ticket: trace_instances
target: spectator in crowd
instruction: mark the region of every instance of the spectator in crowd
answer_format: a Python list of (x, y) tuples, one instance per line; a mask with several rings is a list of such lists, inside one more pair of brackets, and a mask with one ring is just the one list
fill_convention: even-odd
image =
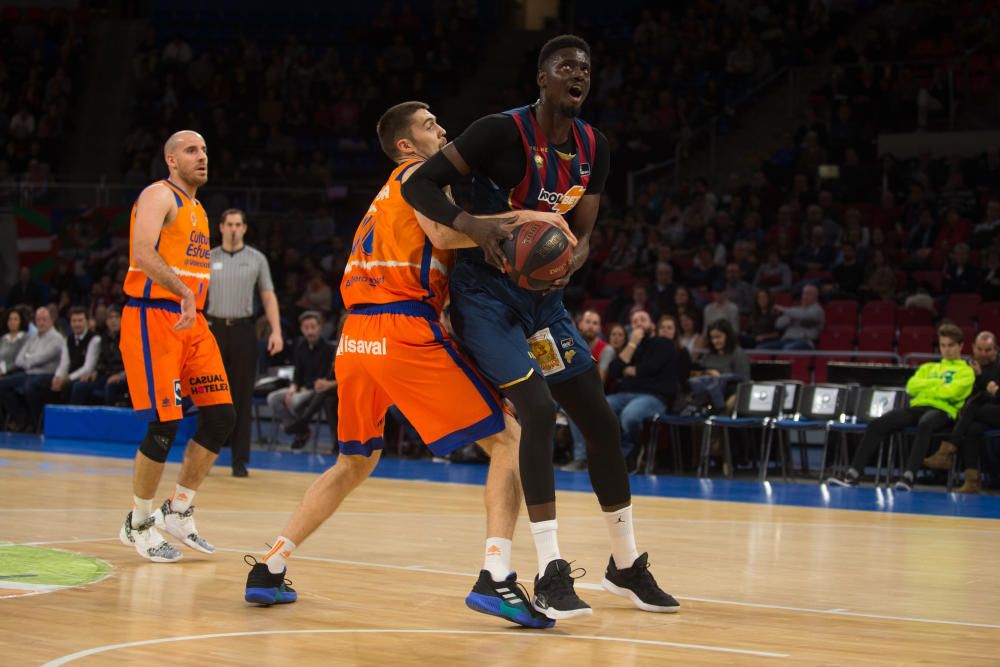
[(40, 307), (35, 312), (35, 326), (38, 332), (29, 338), (18, 354), (15, 360), (15, 367), (21, 369), (23, 373), (3, 378), (0, 382), (0, 402), (7, 420), (12, 424), (14, 430), (30, 429), (34, 430), (40, 417), (44, 392), (49, 388), (61, 357), (63, 338), (54, 327), (52, 316), (48, 308)]
[(610, 321), (624, 323), (630, 322), (631, 314), (639, 310), (655, 313), (655, 308), (649, 297), (649, 289), (645, 283), (636, 283), (631, 290), (631, 298), (619, 297), (610, 303), (607, 310), (607, 316)]
[(894, 300), (896, 295), (897, 280), (896, 273), (888, 264), (882, 250), (878, 249), (872, 253), (872, 262), (870, 266), (868, 275), (863, 285), (862, 294), (865, 300)]
[(991, 302), (1000, 300), (1000, 251), (991, 249), (985, 252), (985, 264), (982, 269), (982, 278), (981, 287), (979, 291), (984, 302)]
[(691, 356), (687, 349), (680, 344), (677, 321), (672, 315), (661, 315), (657, 325), (657, 335), (672, 342), (677, 354), (676, 366), (677, 370), (678, 396), (690, 393), (689, 381), (693, 364)]
[(844, 241), (840, 247), (840, 256), (832, 270), (833, 284), (830, 290), (835, 298), (842, 299), (856, 299), (861, 292), (864, 281), (864, 268), (858, 260), (857, 247), (852, 241)]
[(952, 250), (950, 260), (945, 268), (942, 283), (942, 290), (945, 294), (972, 293), (979, 291), (982, 284), (980, 275), (976, 267), (970, 265), (970, 248), (965, 242), (956, 244)]
[(13, 285), (8, 292), (6, 302), (8, 306), (25, 305), (36, 308), (42, 305), (43, 299), (43, 294), (42, 287), (36, 282), (32, 280), (30, 268), (22, 266), (19, 271), (19, 277), (18, 282)]
[(680, 316), (687, 314), (696, 319), (700, 317), (700, 312), (695, 303), (690, 288), (683, 285), (678, 285), (675, 290), (673, 307), (669, 313), (675, 316), (679, 320)]
[(781, 258), (777, 250), (771, 248), (767, 253), (767, 260), (759, 266), (753, 281), (753, 288), (775, 288), (784, 291), (790, 290), (792, 283), (792, 273), (790, 267)]
[(77, 382), (85, 380), (96, 373), (101, 349), (101, 337), (88, 328), (87, 310), (80, 306), (74, 306), (69, 310), (70, 334), (64, 342), (60, 362), (51, 383), (51, 390), (53, 394), (63, 400), (71, 395), (74, 386)]
[[(606, 382), (610, 365), (617, 355), (614, 349), (600, 337), (602, 325), (600, 315), (594, 310), (588, 309), (581, 313), (576, 320), (577, 327), (587, 344), (591, 355), (598, 368), (602, 383)], [(578, 471), (587, 470), (587, 460), (585, 443), (582, 433), (572, 419), (568, 419), (573, 445), (573, 459), (562, 468), (563, 470)]]
[(826, 271), (832, 267), (836, 257), (834, 249), (827, 240), (827, 234), (822, 225), (817, 225), (812, 228), (808, 242), (801, 245), (796, 252), (794, 262), (794, 268), (804, 274), (809, 272)]
[(825, 313), (818, 301), (818, 289), (813, 285), (805, 285), (802, 290), (800, 305), (796, 307), (788, 307), (775, 305), (774, 309), (779, 315), (775, 323), (778, 330), (782, 331), (781, 339), (764, 342), (758, 346), (762, 349), (787, 350), (808, 350), (813, 349), (823, 329), (825, 321)]
[(706, 323), (704, 326), (703, 335), (707, 333), (709, 322), (714, 322), (719, 319), (725, 319), (730, 322), (731, 327), (735, 331), (739, 331), (739, 310), (737, 306), (728, 300), (728, 291), (724, 289), (714, 292), (714, 301), (704, 307), (702, 322)]
[(674, 268), (667, 262), (661, 261), (656, 264), (655, 279), (649, 289), (652, 308), (659, 313), (671, 313), (674, 307), (675, 295), (678, 286), (674, 283)]
[[(279, 420), (286, 431), (303, 412), (316, 390), (315, 384), (317, 380), (325, 378), (333, 363), (334, 347), (320, 336), (323, 323), (322, 316), (316, 311), (307, 310), (298, 317), (302, 336), (296, 343), (293, 351), (294, 371), (291, 385), (287, 388), (275, 390), (268, 395), (267, 402), (275, 419)], [(293, 448), (303, 448), (308, 441), (310, 434), (308, 426), (295, 430)]]
[(980, 489), (980, 463), (986, 431), (1000, 427), (1000, 396), (997, 391), (1000, 380), (1000, 364), (997, 359), (998, 353), (995, 335), (991, 332), (983, 331), (976, 336), (973, 347), (973, 360), (969, 363), (976, 377), (971, 394), (961, 411), (951, 436), (942, 442), (935, 453), (923, 461), (925, 467), (945, 471), (951, 470), (956, 455), (961, 451), (965, 467), (965, 480), (963, 486), (955, 491), (962, 493), (978, 493)]
[[(724, 288), (728, 301), (736, 306), (740, 315), (747, 315), (752, 312), (754, 301), (754, 288), (745, 280), (739, 263), (734, 261), (726, 264)], [(737, 325), (736, 331), (740, 329)]]
[(627, 333), (624, 326), (616, 323), (611, 326), (608, 333), (608, 344), (614, 351), (616, 355), (621, 353), (628, 341)]
[(623, 434), (622, 443), (625, 456), (629, 456), (639, 442), (643, 421), (657, 413), (664, 413), (667, 406), (672, 404), (677, 394), (676, 352), (671, 342), (656, 335), (654, 323), (648, 312), (640, 310), (632, 314), (631, 321), (632, 330), (628, 342), (617, 359), (612, 361), (609, 371), (609, 378), (620, 379), (618, 392), (608, 395), (608, 403), (620, 420)]
[(27, 322), (22, 311), (15, 307), (11, 307), (7, 309), (5, 320), (7, 331), (0, 339), (0, 378), (15, 374), (17, 371), (15, 362), (18, 354), (27, 341)]
[(678, 318), (679, 327), (678, 338), (679, 344), (687, 350), (692, 359), (697, 359), (704, 347), (704, 338), (700, 332), (699, 322), (693, 313), (685, 311)]
[(906, 390), (910, 397), (909, 406), (893, 410), (871, 422), (844, 475), (840, 477), (830, 477), (826, 483), (839, 486), (857, 486), (865, 466), (872, 458), (883, 439), (907, 427), (917, 427), (917, 435), (904, 468), (903, 474), (895, 484), (895, 490), (910, 491), (914, 487), (916, 474), (928, 449), (932, 434), (950, 426), (972, 390), (975, 380), (974, 370), (961, 359), (962, 330), (954, 324), (944, 324), (938, 330), (938, 344), (942, 359), (938, 362), (929, 362), (921, 365), (907, 383)]
[(758, 348), (765, 343), (778, 340), (781, 335), (777, 328), (773, 299), (768, 289), (758, 289), (755, 294), (754, 307), (750, 315), (749, 324), (749, 332), (741, 338), (743, 347), (750, 349)]
[(750, 366), (749, 359), (739, 344), (737, 335), (727, 319), (716, 319), (708, 328), (708, 348), (700, 363), (704, 370), (702, 375), (690, 379), (692, 397), (706, 396), (713, 413), (722, 412), (725, 408), (728, 388), (734, 383), (750, 379)]
[(103, 331), (100, 335), (100, 349), (96, 370), (73, 383), (69, 402), (75, 405), (88, 405), (97, 397), (102, 397), (105, 405), (118, 406), (127, 404), (128, 390), (120, 348), (121, 312), (117, 305), (106, 309)]

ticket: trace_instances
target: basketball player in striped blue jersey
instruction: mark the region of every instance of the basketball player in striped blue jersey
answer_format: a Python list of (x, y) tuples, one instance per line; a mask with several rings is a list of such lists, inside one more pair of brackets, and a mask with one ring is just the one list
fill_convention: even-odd
[[(553, 620), (589, 615), (592, 609), (575, 594), (571, 568), (558, 548), (552, 448), (555, 417), (554, 398), (580, 427), (586, 441), (590, 478), (609, 530), (612, 554), (602, 583), (607, 590), (631, 599), (640, 610), (675, 613), (680, 605), (659, 587), (648, 569), (648, 554), (639, 555), (634, 536), (630, 490), (618, 420), (606, 402), (600, 377), (587, 346), (562, 303), (562, 289), (570, 280), (568, 275), (547, 292), (527, 291), (503, 275), (501, 244), (508, 234), (496, 221), (480, 216), (514, 210), (538, 210), (566, 215), (578, 243), (573, 252), (572, 271), (579, 269), (589, 256), (589, 242), (609, 168), (609, 151), (606, 137), (578, 117), (590, 87), (591, 65), (589, 45), (579, 37), (565, 34), (546, 43), (539, 54), (537, 78), (541, 97), (534, 104), (480, 119), (417, 170), (403, 187), (403, 195), (419, 213), (470, 236), (480, 248), (462, 251), (451, 278), (452, 320), (456, 335), (481, 370), (514, 404), (522, 427), (519, 456), (520, 474), (539, 562), (532, 605)], [(442, 193), (443, 187), (454, 184), (470, 173), (474, 178), (476, 197), (474, 215), (461, 210)]]

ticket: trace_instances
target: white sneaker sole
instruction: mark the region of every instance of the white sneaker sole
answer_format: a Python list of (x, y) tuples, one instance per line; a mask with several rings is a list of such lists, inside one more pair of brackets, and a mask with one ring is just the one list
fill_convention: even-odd
[(630, 599), (635, 606), (641, 610), (649, 612), (660, 613), (676, 613), (680, 610), (680, 606), (672, 606), (668, 607), (653, 605), (644, 602), (630, 589), (619, 587), (605, 578), (601, 582), (602, 587), (607, 591), (616, 595)]
[(185, 535), (179, 534), (174, 532), (166, 525), (164, 516), (159, 508), (154, 513), (154, 521), (157, 529), (165, 532), (179, 540), (188, 547), (200, 552), (208, 554), (215, 554), (215, 549), (208, 550), (191, 540)]
[(532, 607), (537, 611), (552, 620), (565, 620), (584, 617), (591, 616), (593, 612), (592, 608), (588, 607), (580, 609), (561, 611), (550, 607), (544, 609), (540, 609), (532, 603)]
[(175, 562), (183, 558), (183, 554), (179, 554), (177, 558), (172, 559), (150, 556), (139, 548), (140, 547), (133, 542), (129, 540), (126, 534), (124, 525), (122, 525), (119, 535), (119, 538), (123, 545), (130, 546), (142, 557), (156, 563), (170, 563)]

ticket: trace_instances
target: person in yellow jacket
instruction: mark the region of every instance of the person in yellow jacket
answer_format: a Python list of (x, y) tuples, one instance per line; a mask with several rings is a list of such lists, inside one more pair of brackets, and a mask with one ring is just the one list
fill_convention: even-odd
[(917, 426), (917, 434), (903, 473), (894, 488), (899, 491), (912, 491), (916, 475), (928, 450), (932, 434), (950, 427), (973, 387), (976, 376), (972, 368), (960, 358), (963, 339), (962, 329), (953, 324), (944, 324), (938, 328), (939, 346), (942, 360), (921, 365), (907, 383), (906, 390), (910, 397), (909, 406), (891, 411), (870, 423), (846, 473), (842, 476), (827, 478), (827, 484), (839, 486), (857, 486), (863, 469), (875, 453), (883, 439), (908, 427)]

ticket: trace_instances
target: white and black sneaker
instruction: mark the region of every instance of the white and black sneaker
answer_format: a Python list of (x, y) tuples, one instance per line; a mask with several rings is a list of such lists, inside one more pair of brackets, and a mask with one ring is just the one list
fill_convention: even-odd
[(618, 569), (611, 556), (604, 578), (601, 583), (604, 589), (617, 595), (630, 599), (637, 608), (645, 611), (663, 613), (674, 613), (680, 610), (680, 605), (674, 598), (659, 587), (649, 570), (648, 553), (642, 553), (629, 568)]
[(913, 473), (907, 470), (896, 482), (894, 486), (894, 491), (907, 492), (911, 492), (915, 484), (915, 479)]
[(119, 535), (122, 544), (133, 546), (139, 555), (153, 562), (163, 563), (176, 561), (182, 558), (181, 552), (164, 540), (156, 528), (153, 516), (146, 517), (138, 527), (132, 527), (132, 512), (130, 511), (126, 517)]
[(214, 553), (215, 547), (199, 535), (193, 517), (195, 507), (191, 506), (183, 512), (177, 512), (172, 510), (170, 498), (168, 499), (152, 514), (157, 528), (165, 531), (180, 540), (189, 547), (204, 553)]
[(830, 486), (847, 487), (853, 488), (859, 486), (860, 476), (853, 468), (847, 471), (841, 476), (830, 476), (825, 481), (826, 485)]
[(575, 594), (573, 573), (579, 571), (581, 577), (586, 573), (582, 568), (572, 569), (570, 563), (563, 559), (559, 559), (550, 562), (546, 567), (544, 574), (540, 577), (536, 575), (534, 583), (534, 595), (532, 599), (532, 606), (539, 612), (553, 620), (559, 620), (568, 619), (591, 615), (593, 610)]

